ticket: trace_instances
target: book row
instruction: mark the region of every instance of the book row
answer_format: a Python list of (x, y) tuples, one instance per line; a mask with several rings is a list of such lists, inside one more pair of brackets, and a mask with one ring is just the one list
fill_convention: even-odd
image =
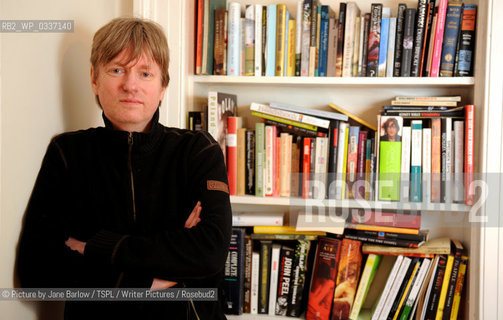
[(379, 246), (371, 246), (351, 239), (326, 237), (319, 234), (276, 234), (255, 232), (250, 235), (242, 228), (234, 228), (225, 271), (223, 302), (227, 314), (251, 313), (299, 317), (304, 314), (306, 319), (356, 319), (364, 314), (373, 319), (457, 319), (468, 258), (463, 255), (463, 248), (459, 241), (442, 238), (430, 247), (429, 254), (416, 255), (412, 253), (394, 254), (384, 249), (380, 252)]
[(296, 12), (290, 12), (285, 4), (259, 4), (242, 6), (239, 2), (231, 2), (226, 6), (226, 0), (197, 0), (195, 74), (243, 76), (389, 77), (408, 77), (473, 76), (473, 60), (477, 5), (445, 0), (418, 0), (417, 6), (409, 7), (402, 3), (397, 6), (395, 16), (391, 16), (391, 9), (379, 3), (372, 3), (370, 13), (363, 13), (355, 2), (341, 2), (337, 13), (329, 5), (322, 5), (319, 0), (297, 0)]

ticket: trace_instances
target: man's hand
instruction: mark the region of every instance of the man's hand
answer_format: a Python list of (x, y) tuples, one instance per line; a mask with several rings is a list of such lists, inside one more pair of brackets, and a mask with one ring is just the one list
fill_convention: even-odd
[[(184, 227), (188, 229), (194, 227), (201, 221), (200, 216), (202, 209), (200, 201), (198, 201), (196, 205), (186, 221)], [(151, 286), (150, 291), (153, 291), (166, 289), (174, 286), (178, 283), (172, 281), (160, 279), (155, 277)]]
[(68, 240), (65, 241), (65, 245), (69, 247), (71, 250), (76, 251), (83, 255), (85, 250), (86, 242), (83, 242), (76, 239), (72, 237), (69, 237)]

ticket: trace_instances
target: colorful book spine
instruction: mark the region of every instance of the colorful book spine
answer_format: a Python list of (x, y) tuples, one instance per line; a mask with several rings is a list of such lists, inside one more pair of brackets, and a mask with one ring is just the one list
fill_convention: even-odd
[(431, 125), (432, 129), (431, 138), (432, 142), (431, 143), (431, 202), (436, 203), (440, 202), (441, 198), (441, 119), (437, 118), (431, 120)]
[(423, 145), (422, 150), (422, 173), (423, 179), (422, 178), (423, 193), (422, 191), (423, 202), (427, 203), (431, 202), (431, 146), (431, 128), (423, 128), (423, 136), (422, 141)]
[(410, 75), (413, 77), (417, 77), (421, 76), (420, 70), (423, 45), (426, 26), (427, 16), (428, 0), (418, 0), (417, 17), (416, 22), (415, 35), (413, 41), (413, 49), (412, 58), (411, 71)]
[(287, 76), (288, 68), (288, 61), (289, 47), (288, 42), (289, 44), (290, 22), (290, 14), (288, 10), (286, 12), (285, 26), (284, 47), (284, 53), (282, 58), (284, 66), (282, 75), (280, 76)]
[(198, 0), (197, 2), (196, 33), (196, 54), (195, 69), (196, 75), (200, 75), (201, 74), (202, 64), (202, 57), (203, 35), (203, 18), (204, 4), (204, 0)]
[(349, 131), (349, 140), (347, 160), (347, 176), (346, 174), (347, 192), (348, 190), (347, 197), (349, 199), (355, 199), (355, 195), (353, 187), (356, 181), (357, 168), (358, 164), (358, 151), (359, 139), (360, 127), (356, 126), (350, 126)]
[[(381, 117), (381, 128), (382, 130), (379, 145), (379, 200), (400, 201), (400, 181), (401, 159), (401, 150), (402, 143), (398, 134), (399, 131), (402, 126), (403, 120), (401, 117)], [(394, 140), (390, 141), (392, 136), (394, 136)], [(394, 130), (394, 134), (389, 133)]]
[(276, 48), (277, 38), (276, 34), (277, 26), (277, 4), (271, 4), (267, 6), (267, 28), (266, 53), (265, 57), (266, 71), (266, 76), (275, 76), (276, 58)]
[(438, 307), (439, 307), (439, 299), (446, 270), (447, 260), (447, 255), (440, 255), (437, 267), (432, 279), (433, 284), (429, 295), (426, 303), (426, 309), (424, 313), (425, 315), (424, 320), (435, 320)]
[(261, 197), (265, 196), (264, 184), (265, 172), (265, 127), (264, 123), (256, 123), (255, 130), (255, 147), (256, 153), (255, 162), (255, 195)]
[(435, 14), (435, 0), (429, 0), (427, 11), (427, 17), (424, 36), (422, 56), (421, 60), (420, 73), (422, 77), (427, 77), (429, 73), (429, 69), (427, 67), (430, 49), (430, 44), (434, 34), (433, 28), (434, 28), (433, 22)]
[(216, 9), (215, 12), (215, 19), (214, 52), (214, 62), (213, 66), (214, 66), (213, 74), (218, 75), (226, 75), (227, 57), (227, 25), (228, 23), (227, 10), (223, 9)]
[(311, 145), (311, 138), (304, 138), (303, 140), (302, 157), (303, 161), (301, 162), (303, 163), (302, 168), (302, 198), (306, 199), (309, 198), (310, 182), (310, 175), (311, 169), (310, 171)]
[(459, 269), (459, 273), (457, 278), (454, 296), (452, 308), (449, 320), (454, 320), (458, 319), (459, 308), (461, 300), (461, 295), (462, 291), (467, 268), (468, 258), (467, 256), (462, 256), (461, 261)]
[(238, 128), (237, 133), (237, 168), (236, 191), (236, 195), (245, 195), (245, 186), (246, 164), (246, 128)]
[(398, 319), (401, 310), (404, 305), (412, 287), (417, 277), (421, 263), (419, 259), (414, 259), (410, 266), (408, 271), (397, 296), (397, 298), (394, 302), (392, 308), (388, 317), (390, 317), (394, 320)]
[(413, 120), (411, 124), (412, 124), (411, 143), (411, 173), (410, 198), (411, 202), (422, 202), (421, 185), (422, 180), (421, 175), (422, 153), (422, 120)]
[(343, 70), (344, 48), (345, 39), (346, 13), (347, 4), (345, 2), (341, 2), (339, 8), (338, 31), (337, 47), (336, 64), (336, 71), (335, 76), (340, 77), (342, 76)]
[(451, 314), (456, 285), (457, 280), (458, 276), (464, 248), (459, 240), (453, 239), (452, 241), (454, 245), (454, 257), (451, 274), (450, 274), (444, 308), (442, 318), (443, 319), (449, 320)]
[(364, 77), (367, 76), (368, 60), (368, 51), (369, 47), (368, 46), (370, 30), (370, 21), (371, 17), (370, 13), (366, 13), (363, 17), (364, 26), (363, 29), (363, 36), (361, 40), (362, 46), (362, 64), (360, 76)]
[(393, 76), (396, 77), (400, 77), (401, 73), (402, 52), (403, 50), (403, 39), (405, 20), (405, 11), (407, 7), (406, 4), (401, 3), (398, 7), (397, 15), (396, 32), (394, 61), (394, 65)]
[(431, 259), (424, 259), (421, 265), (420, 269), (417, 274), (417, 276), (411, 289), (399, 318), (401, 320), (407, 320), (413, 311), (414, 306), (424, 282), (426, 276), (430, 268), (431, 264)]
[(411, 154), (411, 126), (404, 126), (402, 129), (402, 142), (401, 165), (401, 190), (400, 195), (401, 201), (408, 202), (410, 198), (410, 176)]
[(280, 133), (281, 148), (281, 152), (278, 156), (280, 157), (280, 169), (279, 167), (280, 173), (280, 196), (285, 197), (290, 197), (291, 192), (290, 187), (292, 167), (291, 164), (292, 137), (292, 135), (285, 133)]
[(311, 17), (312, 0), (304, 0), (303, 4), (302, 25), (302, 35), (301, 39), (302, 43), (301, 50), (301, 76), (309, 76), (309, 59), (310, 49), (309, 51), (310, 43)]
[(474, 188), (472, 185), (474, 178), (474, 117), (475, 113), (474, 109), (474, 105), (466, 105), (465, 108), (465, 163), (464, 167), (465, 177), (465, 205), (473, 205), (474, 201)]
[(291, 284), (293, 267), (293, 260), (295, 256), (295, 252), (293, 248), (283, 245), (281, 249), (279, 264), (279, 275), (277, 291), (277, 295), (275, 309), (275, 315), (286, 316), (288, 308), (288, 299), (291, 288)]
[(459, 2), (449, 2), (446, 15), (444, 36), (443, 43), (441, 60), (440, 69), (440, 76), (444, 76), (449, 77), (453, 76), (454, 72), (454, 66), (457, 46), (457, 42), (459, 37), (459, 32), (462, 15), (463, 8), (463, 4)]
[(296, 68), (296, 25), (294, 20), (290, 18), (288, 25), (288, 37), (286, 57), (286, 76), (292, 77), (295, 76)]
[(381, 21), (382, 9), (382, 4), (373, 3), (371, 6), (371, 14), (370, 29), (368, 45), (367, 76), (372, 77), (377, 77), (378, 75), (379, 54), (380, 42)]
[(317, 54), (317, 41), (319, 36), (318, 27), (318, 14), (319, 0), (313, 0), (311, 8), (311, 24), (310, 33), (309, 56), (309, 68), (308, 72), (309, 76), (315, 76), (315, 71), (317, 66), (316, 62), (318, 57)]
[(416, 13), (416, 9), (411, 8), (407, 8), (405, 12), (403, 44), (402, 54), (401, 71), (401, 77), (407, 77), (411, 76), (412, 59), (414, 42), (414, 36)]
[(355, 44), (356, 30), (356, 19), (360, 14), (360, 10), (358, 6), (355, 2), (348, 2), (346, 6), (345, 32), (344, 43), (343, 63), (342, 72), (342, 77), (351, 77), (353, 69), (352, 67), (353, 61), (353, 56)]
[(265, 188), (265, 196), (274, 196), (276, 188), (276, 169), (277, 171), (276, 162), (277, 153), (276, 150), (276, 144), (277, 130), (275, 126), (266, 126), (265, 129), (265, 176), (264, 180)]
[(236, 2), (232, 2), (229, 4), (228, 19), (228, 37), (227, 70), (227, 75), (232, 76), (240, 76), (240, 50), (241, 44), (240, 38), (241, 4)]
[(459, 49), (459, 57), (458, 66), (456, 74), (458, 76), (473, 76), (473, 61), (475, 38), (476, 19), (477, 11), (477, 6), (474, 4), (464, 4), (463, 15), (461, 25)]
[(335, 199), (340, 200), (342, 199), (343, 190), (345, 187), (344, 164), (345, 160), (345, 151), (347, 148), (347, 143), (348, 139), (347, 134), (347, 129), (349, 125), (347, 122), (341, 122), (339, 125), (338, 140), (337, 163), (336, 176), (336, 180)]
[(438, 77), (439, 75), (440, 65), (442, 53), (442, 49), (444, 36), (445, 24), (448, 0), (439, 0), (438, 10), (436, 24), (433, 50), (432, 54), (432, 58), (429, 77)]
[(390, 8), (383, 8), (382, 13), (381, 23), (380, 40), (379, 54), (378, 67), (378, 77), (386, 77), (387, 59), (388, 42), (389, 36)]
[(366, 152), (368, 135), (368, 131), (359, 131), (358, 148), (358, 157), (357, 164), (358, 162), (357, 170), (356, 183), (354, 186), (354, 193), (355, 199), (365, 199), (365, 181), (366, 159)]
[(382, 311), (380, 315), (379, 319), (386, 319), (390, 313), (394, 303), (405, 280), (406, 276), (413, 261), (410, 257), (405, 257), (395, 278), (392, 286), (387, 297)]
[(386, 77), (393, 77), (394, 67), (395, 42), (396, 36), (396, 28), (397, 18), (393, 17), (394, 18), (389, 18), (389, 32), (388, 43), (386, 63)]
[(454, 259), (454, 255), (449, 255), (447, 259), (446, 267), (441, 288), (439, 299), (438, 307), (436, 313), (435, 320), (442, 320), (443, 313), (444, 311), (447, 294), (450, 278), (451, 276)]

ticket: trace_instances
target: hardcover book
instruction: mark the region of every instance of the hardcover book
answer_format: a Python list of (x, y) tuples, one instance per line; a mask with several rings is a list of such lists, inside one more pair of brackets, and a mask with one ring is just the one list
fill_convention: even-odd
[(381, 20), (382, 8), (382, 4), (373, 3), (371, 6), (371, 17), (369, 38), (368, 45), (367, 76), (372, 77), (377, 77), (378, 73), (379, 54), (380, 42)]
[(244, 261), (245, 249), (244, 245), (245, 237), (245, 229), (233, 228), (229, 250), (224, 270), (224, 280), (223, 284), (225, 313), (230, 314), (242, 314), (243, 312), (244, 273)]
[(463, 15), (461, 24), (461, 28), (459, 48), (459, 53), (458, 66), (456, 74), (458, 76), (473, 76), (473, 59), (475, 39), (476, 18), (477, 10), (477, 6), (474, 4), (464, 4)]
[(445, 77), (449, 77), (453, 76), (454, 72), (454, 65), (458, 38), (463, 8), (463, 4), (459, 2), (449, 2), (446, 15), (444, 36), (443, 43), (441, 60), (440, 69), (440, 76)]
[(237, 96), (234, 94), (225, 93), (214, 91), (210, 91), (208, 94), (208, 131), (219, 144), (225, 159), (226, 149), (227, 120), (227, 117), (232, 116), (236, 116), (237, 108)]

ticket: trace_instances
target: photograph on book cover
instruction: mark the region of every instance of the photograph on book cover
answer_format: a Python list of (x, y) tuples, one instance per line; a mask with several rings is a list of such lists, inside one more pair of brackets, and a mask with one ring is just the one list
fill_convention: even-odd
[(401, 142), (402, 121), (403, 122), (402, 118), (394, 117), (382, 116), (381, 119), (381, 123), (380, 141)]

